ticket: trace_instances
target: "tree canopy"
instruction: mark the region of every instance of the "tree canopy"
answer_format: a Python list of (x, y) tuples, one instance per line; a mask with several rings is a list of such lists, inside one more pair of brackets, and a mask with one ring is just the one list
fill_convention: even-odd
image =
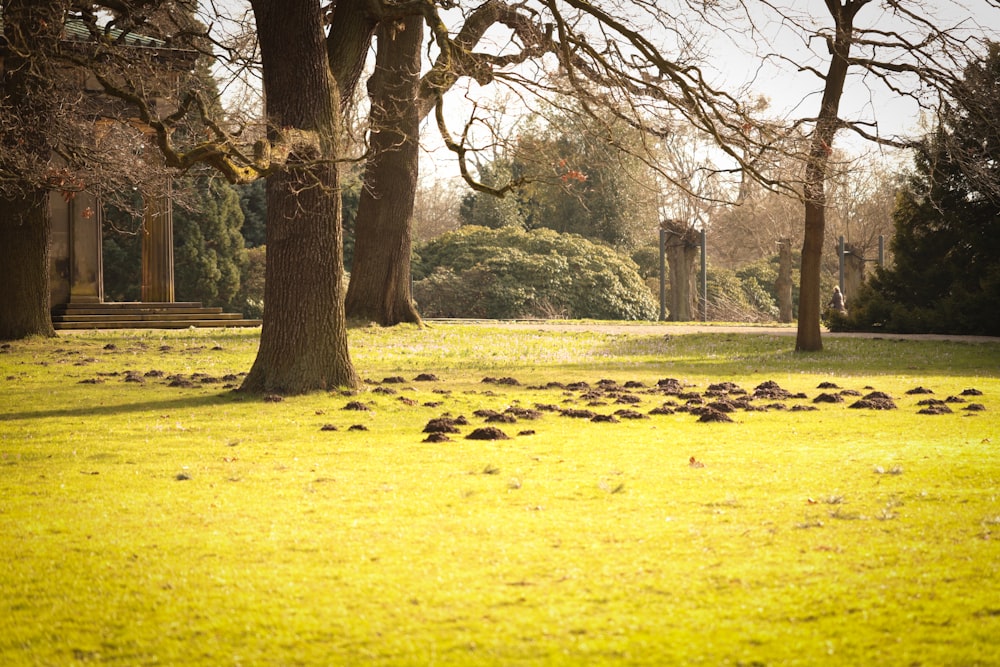
[(639, 158), (641, 140), (640, 131), (609, 117), (595, 129), (594, 119), (568, 109), (547, 118), (537, 116), (525, 123), (510, 148), (491, 162), (479, 165), (478, 171), (494, 186), (513, 181), (524, 182), (501, 198), (481, 192), (470, 192), (463, 200), (460, 212), (463, 223), (492, 227), (516, 226), (526, 230), (546, 228), (563, 233), (573, 233), (627, 252), (655, 237), (658, 222), (656, 172)]

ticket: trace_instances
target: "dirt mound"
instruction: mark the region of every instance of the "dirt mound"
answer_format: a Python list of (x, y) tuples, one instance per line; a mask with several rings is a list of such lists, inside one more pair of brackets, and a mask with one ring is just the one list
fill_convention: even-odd
[(430, 420), (424, 427), (423, 432), (428, 433), (460, 433), (459, 425), (456, 419), (449, 417), (439, 417)]
[(565, 417), (587, 419), (592, 419), (597, 416), (595, 412), (589, 410), (583, 409), (568, 408), (560, 410), (560, 414)]
[(755, 387), (753, 394), (754, 398), (770, 400), (786, 400), (792, 396), (792, 393), (782, 388), (774, 380), (768, 380)]
[(467, 434), (466, 439), (475, 440), (506, 440), (511, 438), (502, 431), (502, 430), (496, 427), (489, 426), (485, 427), (477, 428), (468, 435)]
[(886, 396), (874, 396), (879, 393), (875, 392), (851, 404), (848, 408), (855, 409), (889, 410), (898, 408), (892, 399)]
[(706, 406), (690, 411), (694, 414), (699, 414), (698, 422), (731, 422), (733, 421), (727, 414)]

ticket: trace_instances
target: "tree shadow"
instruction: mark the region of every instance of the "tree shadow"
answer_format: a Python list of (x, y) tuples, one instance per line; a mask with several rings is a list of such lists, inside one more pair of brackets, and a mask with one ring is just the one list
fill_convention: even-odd
[(147, 400), (112, 405), (80, 406), (39, 410), (29, 410), (0, 414), (0, 422), (8, 422), (52, 418), (81, 417), (110, 416), (157, 410), (227, 405), (235, 403), (258, 401), (263, 402), (263, 397), (231, 391), (220, 393), (214, 393), (191, 396), (180, 396), (175, 398)]

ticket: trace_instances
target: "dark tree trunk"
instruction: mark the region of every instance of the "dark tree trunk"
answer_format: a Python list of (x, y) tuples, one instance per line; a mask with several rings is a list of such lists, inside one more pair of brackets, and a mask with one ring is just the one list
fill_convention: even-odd
[(51, 225), (47, 191), (37, 191), (24, 196), (15, 198), (0, 198), (0, 340), (15, 340), (34, 335), (55, 336), (51, 320), (49, 298), (49, 249)]
[[(51, 239), (51, 221), (45, 184), (51, 151), (46, 129), (52, 127), (50, 122), (54, 101), (50, 55), (56, 48), (61, 33), (65, 3), (60, 0), (8, 0), (1, 5), (5, 39), (9, 45), (0, 88), (0, 116), (9, 117), (8, 127), (18, 127), (0, 136), (0, 161), (7, 161), (0, 171), (19, 173), (20, 178), (3, 183), (0, 195), (0, 339), (11, 340), (34, 335), (53, 336), (54, 332), (51, 321), (49, 298), (49, 247)], [(17, 166), (15, 155), (25, 156)]]
[(378, 47), (375, 71), (369, 82), (373, 127), (370, 143), (371, 155), (367, 163), (356, 222), (354, 258), (346, 300), (346, 315), (388, 326), (404, 322), (421, 322), (413, 303), (410, 286), (411, 222), (417, 184), (419, 121), (416, 99), (420, 76), (420, 56), (423, 37), (423, 17), (413, 16), (396, 22), (384, 22), (377, 30)]
[[(423, 23), (418, 17), (407, 18), (395, 26), (383, 26), (379, 41), (377, 69), (370, 86), (376, 131), (372, 135), (372, 159), (366, 167), (365, 184), (356, 223), (354, 263), (347, 298), (347, 316), (374, 321), (386, 326), (404, 322), (419, 322), (420, 318), (414, 306), (410, 289), (411, 229), (418, 163), (419, 122), (433, 109), (439, 95), (448, 90), (462, 76), (478, 70), (471, 55), (475, 46), (495, 23), (519, 20), (516, 11), (505, 3), (494, 0), (486, 0), (467, 15), (460, 31), (454, 38), (454, 50), (450, 57), (438, 61), (430, 71), (418, 80)], [(339, 0), (336, 11), (338, 13), (366, 0)], [(331, 67), (335, 72), (343, 69), (331, 48)], [(401, 105), (402, 100), (415, 100), (415, 110)]]
[(778, 299), (779, 321), (783, 323), (790, 323), (793, 318), (793, 295), (791, 238), (782, 238), (779, 243), (779, 269), (776, 284), (776, 288)]
[(698, 254), (700, 238), (698, 233), (681, 221), (668, 220), (663, 223), (663, 227), (667, 230), (666, 253), (670, 280), (669, 321), (693, 321), (697, 308), (697, 294), (695, 264)]
[(340, 116), (337, 88), (328, 68), (320, 0), (252, 1), (261, 53), (271, 141), (291, 143), (288, 168), (267, 178), (268, 217), (266, 234), (267, 256), (263, 328), (257, 357), (241, 389), (253, 392), (297, 393), (357, 386), (360, 382), (349, 357), (343, 305), (343, 266), (339, 171), (337, 166)]
[[(821, 265), (825, 223), (825, 199), (823, 183), (825, 177), (814, 175), (807, 176), (807, 192), (805, 206), (805, 227), (800, 274), (800, 298), (796, 345), (796, 351), (822, 351), (822, 341), (820, 327), (821, 303)], [(810, 166), (807, 171), (816, 171), (815, 167)]]
[(832, 53), (819, 114), (813, 132), (804, 178), (805, 224), (800, 277), (800, 296), (796, 351), (819, 351), (823, 348), (820, 327), (822, 300), (820, 283), (822, 253), (824, 244), (826, 199), (825, 184), (834, 136), (839, 128), (839, 106), (849, 66), (848, 58), (853, 40), (853, 22), (857, 13), (869, 0), (832, 0), (827, 0), (827, 5), (835, 24), (835, 35), (830, 44)]

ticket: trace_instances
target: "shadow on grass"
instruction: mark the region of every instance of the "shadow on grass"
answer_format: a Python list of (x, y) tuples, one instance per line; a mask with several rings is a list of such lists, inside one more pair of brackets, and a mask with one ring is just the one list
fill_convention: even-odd
[(247, 402), (263, 402), (263, 396), (242, 394), (232, 390), (221, 393), (204, 394), (193, 396), (180, 396), (176, 398), (149, 400), (109, 405), (96, 405), (13, 412), (6, 414), (0, 414), (0, 422), (52, 418), (105, 416), (167, 409), (207, 407)]

